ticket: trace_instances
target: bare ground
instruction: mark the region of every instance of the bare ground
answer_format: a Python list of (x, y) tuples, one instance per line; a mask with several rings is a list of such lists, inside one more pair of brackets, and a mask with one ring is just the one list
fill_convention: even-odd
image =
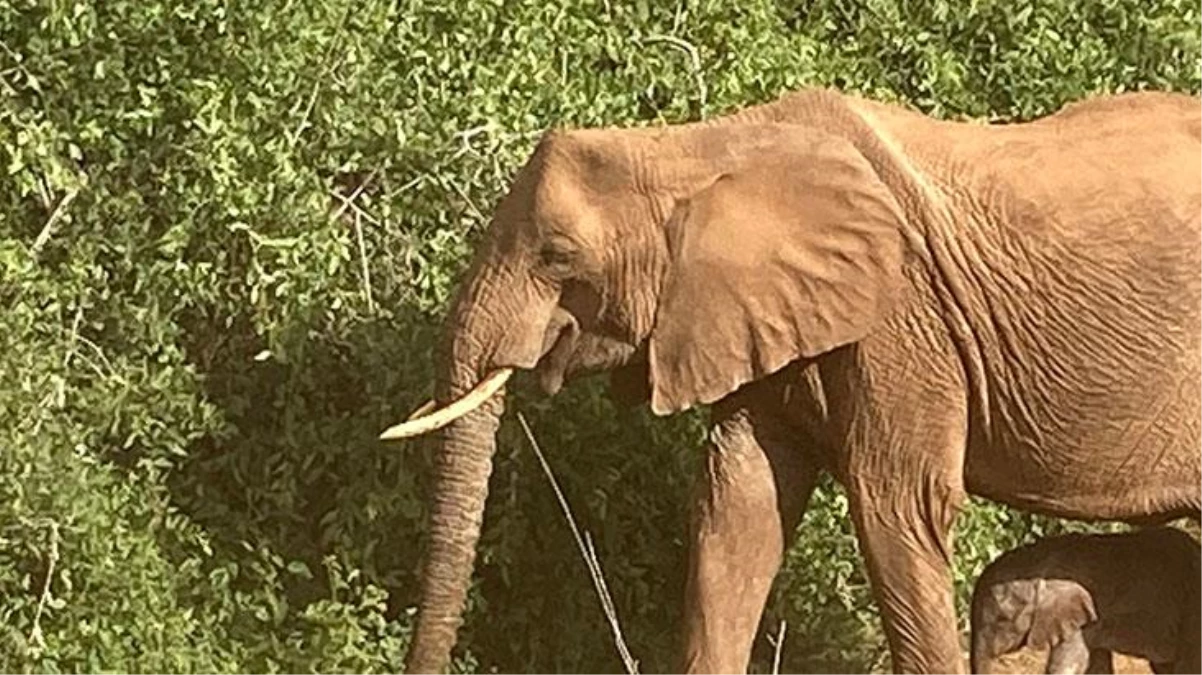
[[(1009, 673), (1042, 673), (1047, 656), (1047, 651), (1026, 649), (1007, 656), (997, 659), (998, 672)], [(1115, 673), (1124, 674), (1149, 674), (1153, 672), (1146, 660), (1115, 653), (1114, 658)]]

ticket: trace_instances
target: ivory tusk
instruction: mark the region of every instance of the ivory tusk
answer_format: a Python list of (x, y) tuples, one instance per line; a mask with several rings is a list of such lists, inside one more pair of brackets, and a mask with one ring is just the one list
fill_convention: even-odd
[(425, 416), (434, 410), (436, 405), (434, 400), (432, 398), (418, 408), (408, 417), (406, 421), (411, 421)]
[(427, 415), (417, 417), (417, 413), (426, 412), (428, 408), (433, 408), (433, 402), (421, 406), (409, 420), (389, 428), (380, 435), (380, 440), (394, 440), (418, 436), (441, 428), (479, 407), (501, 389), (513, 373), (512, 368), (502, 368), (491, 373), (466, 394), (443, 408), (436, 410)]

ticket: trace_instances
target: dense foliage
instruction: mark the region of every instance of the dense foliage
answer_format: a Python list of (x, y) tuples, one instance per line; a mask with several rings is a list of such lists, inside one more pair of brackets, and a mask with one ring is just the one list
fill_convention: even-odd
[[(935, 1), (875, 0), (650, 2), (646, 0), (266, 1), (260, 0), (0, 0), (0, 601), (0, 671), (382, 671), (399, 668), (412, 624), (429, 448), (421, 443), (382, 446), (374, 436), (429, 395), (431, 346), (441, 309), (492, 204), (541, 131), (551, 126), (672, 122), (713, 116), (803, 85), (832, 85), (949, 117), (1030, 118), (1090, 93), (1135, 88), (1199, 91), (1199, 9), (1193, 0)], [(552, 401), (518, 392), (510, 409), (524, 410), (597, 549), (631, 648), (646, 671), (666, 668), (679, 609), (684, 507), (702, 424), (697, 414), (663, 420), (611, 407), (599, 383), (581, 382)], [(503, 429), (476, 581), (455, 667), (464, 670), (614, 671), (621, 667), (589, 580), (558, 507), (524, 439), (510, 418)], [(882, 668), (886, 657), (839, 490), (826, 485), (800, 531), (764, 623), (765, 636), (787, 619), (786, 669)], [(990, 556), (1054, 523), (975, 503), (958, 526), (960, 591)], [(768, 668), (772, 646), (759, 639), (755, 667)]]

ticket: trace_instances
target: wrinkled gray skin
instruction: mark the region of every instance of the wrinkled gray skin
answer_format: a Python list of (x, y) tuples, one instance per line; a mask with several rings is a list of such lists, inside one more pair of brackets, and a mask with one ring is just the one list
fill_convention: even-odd
[(1049, 651), (1045, 673), (1113, 673), (1112, 651), (1147, 659), (1156, 673), (1198, 673), (1202, 667), (1202, 648), (1199, 624), (1202, 578), (1199, 544), (1183, 531), (1166, 527), (1119, 534), (1094, 535), (1074, 534), (1050, 538), (1005, 553), (989, 565), (976, 583), (972, 603), (972, 670), (977, 673), (994, 673), (997, 657), (1026, 648)]

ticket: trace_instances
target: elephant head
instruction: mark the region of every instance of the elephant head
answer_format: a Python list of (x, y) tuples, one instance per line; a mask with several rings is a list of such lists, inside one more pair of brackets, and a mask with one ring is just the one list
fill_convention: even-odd
[(614, 388), (647, 399), (657, 415), (718, 399), (800, 357), (812, 356), (863, 337), (881, 316), (901, 272), (900, 210), (896, 201), (852, 139), (834, 129), (777, 122), (742, 121), (658, 129), (552, 131), (543, 138), (499, 204), (454, 301), (437, 357), (436, 412), (388, 431), (385, 437), (400, 437), (442, 426), (418, 625), (406, 665), (408, 672), (441, 670), (447, 663), (460, 619), (482, 517), (504, 380), (512, 370), (531, 370), (551, 395), (573, 374), (614, 369)]
[(971, 668), (974, 673), (992, 672), (992, 661), (998, 657), (1025, 648), (1049, 650), (1098, 618), (1090, 593), (1077, 582), (1065, 579), (1028, 578), (982, 585), (975, 591), (972, 606), (972, 629)]

